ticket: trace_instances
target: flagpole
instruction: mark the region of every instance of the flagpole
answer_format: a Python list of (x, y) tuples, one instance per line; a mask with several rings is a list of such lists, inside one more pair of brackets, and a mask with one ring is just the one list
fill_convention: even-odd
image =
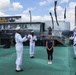
[(76, 5), (75, 7), (75, 28), (76, 26)]

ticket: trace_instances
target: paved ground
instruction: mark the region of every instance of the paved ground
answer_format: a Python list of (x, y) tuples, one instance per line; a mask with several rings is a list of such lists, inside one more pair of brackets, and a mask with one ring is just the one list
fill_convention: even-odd
[(48, 65), (47, 56), (46, 49), (45, 47), (37, 46), (35, 50), (35, 58), (33, 59), (32, 60), (29, 56), (29, 47), (27, 46), (28, 47), (24, 47), (23, 59), (23, 63), (22, 67), (24, 70), (24, 71), (19, 73), (15, 72), (15, 64), (16, 56), (15, 47), (10, 47), (12, 48), (6, 49), (0, 48), (0, 75), (75, 75), (76, 69), (76, 60), (72, 58), (74, 57), (73, 48), (72, 46), (65, 47), (61, 46), (54, 47), (54, 51), (53, 56), (54, 56), (53, 60), (53, 64), (52, 65)]

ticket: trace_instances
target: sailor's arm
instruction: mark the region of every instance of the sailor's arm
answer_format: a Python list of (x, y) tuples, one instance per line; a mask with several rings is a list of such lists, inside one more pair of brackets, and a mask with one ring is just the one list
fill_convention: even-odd
[(34, 37), (34, 41), (37, 41), (37, 37), (35, 35)]
[(23, 42), (27, 41), (27, 36), (25, 35), (22, 39), (21, 35), (18, 35), (17, 38), (20, 42)]

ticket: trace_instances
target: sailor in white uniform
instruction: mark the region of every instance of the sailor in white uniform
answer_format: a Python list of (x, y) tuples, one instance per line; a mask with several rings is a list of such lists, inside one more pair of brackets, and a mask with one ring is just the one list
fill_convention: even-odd
[(31, 31), (31, 32), (28, 36), (30, 43), (30, 58), (34, 58), (34, 53), (35, 45), (35, 41), (37, 41), (37, 37), (34, 35), (34, 31)]
[(76, 59), (76, 34), (74, 37), (74, 55), (75, 55), (74, 59)]
[(16, 60), (16, 72), (20, 72), (24, 70), (21, 69), (22, 62), (22, 58), (23, 50), (23, 42), (26, 41), (27, 41), (27, 37), (25, 36), (22, 38), (20, 34), (21, 30), (20, 32), (20, 27), (16, 27), (17, 32), (15, 34), (15, 40), (16, 44), (15, 45), (17, 57)]

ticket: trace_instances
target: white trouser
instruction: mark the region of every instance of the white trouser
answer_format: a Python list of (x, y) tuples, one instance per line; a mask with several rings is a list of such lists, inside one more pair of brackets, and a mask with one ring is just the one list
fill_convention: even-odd
[(16, 70), (20, 70), (21, 68), (20, 67), (22, 64), (22, 58), (23, 50), (23, 46), (19, 47), (21, 46), (17, 47), (16, 45), (16, 52), (17, 56), (16, 61)]
[(76, 57), (76, 46), (74, 46), (74, 53)]
[(30, 57), (32, 57), (34, 55), (35, 43), (31, 43), (30, 41)]

